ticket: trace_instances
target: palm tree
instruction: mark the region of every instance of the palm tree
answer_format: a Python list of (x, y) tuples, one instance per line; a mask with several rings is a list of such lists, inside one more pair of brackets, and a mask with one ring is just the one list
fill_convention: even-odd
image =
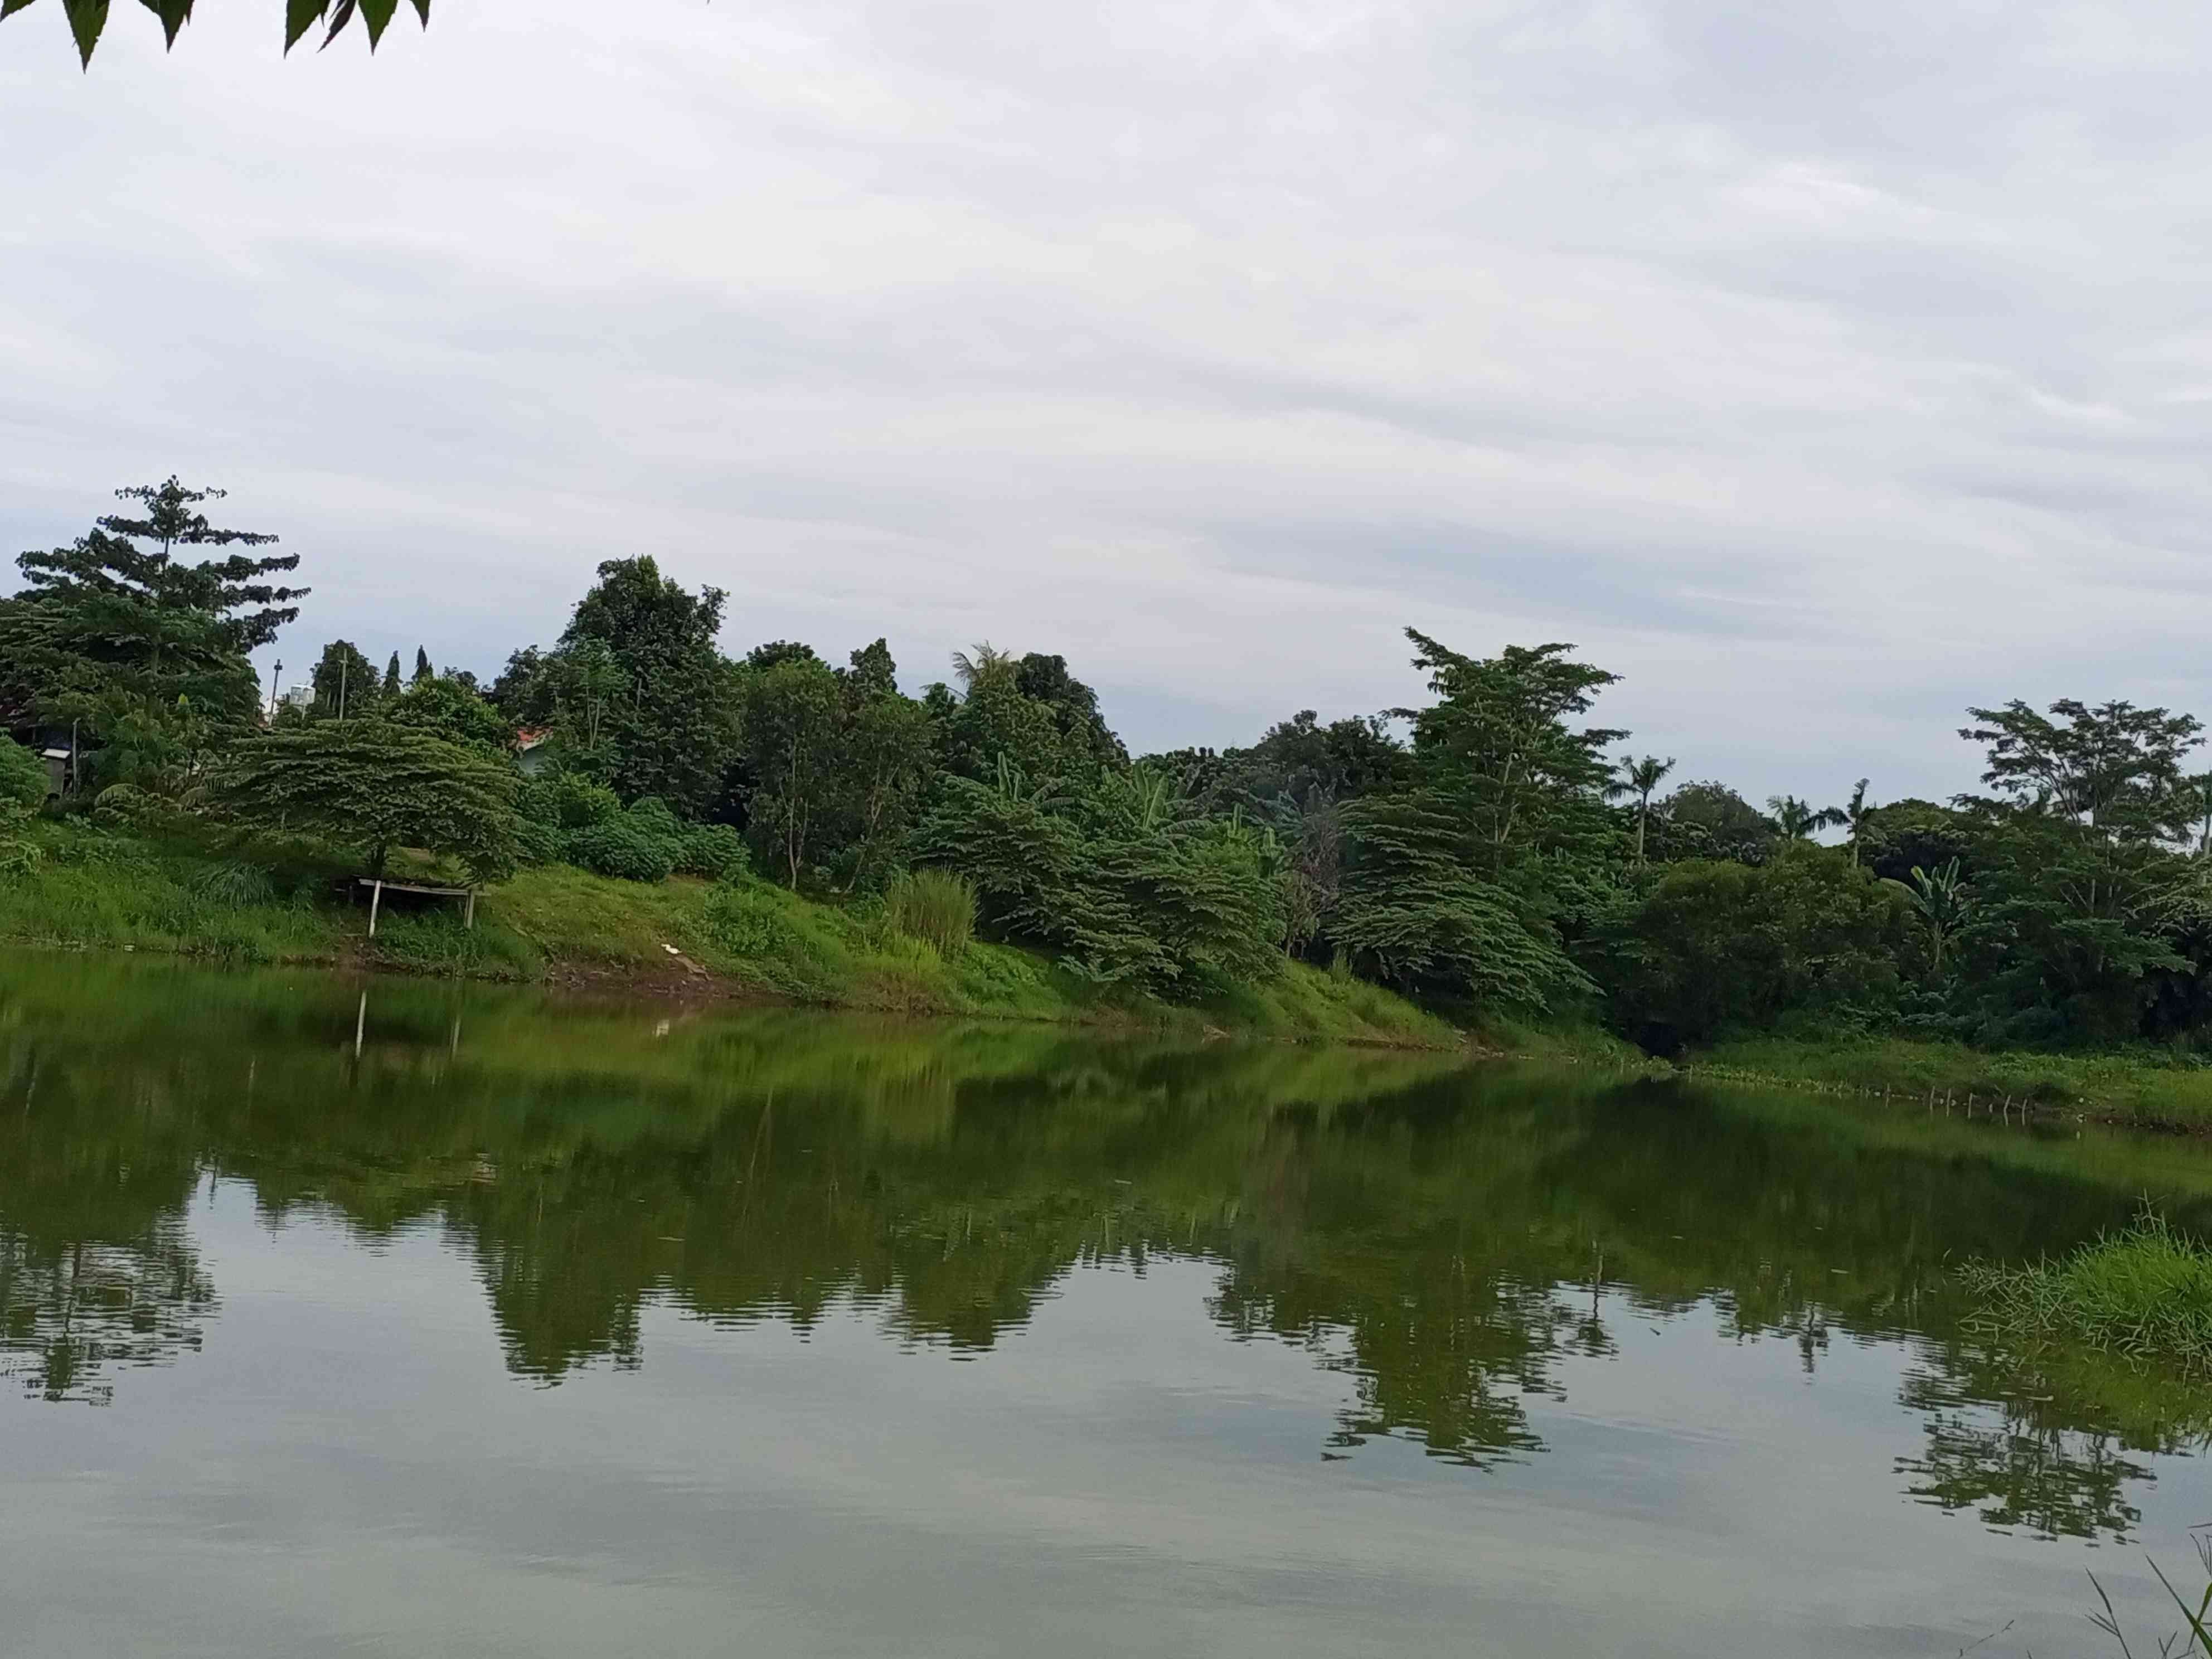
[(1790, 794), (1768, 798), (1766, 804), (1785, 840), (1801, 840), (1821, 830), (1843, 824), (1848, 820), (1842, 808), (1813, 809), (1809, 804)]
[(1920, 866), (1911, 868), (1910, 883), (1890, 881), (1887, 884), (1904, 893), (1929, 935), (1934, 970), (1940, 975), (1947, 948), (1966, 923), (1972, 908), (1971, 886), (1960, 878), (1959, 860), (1954, 857), (1932, 874)]
[(1866, 799), (1870, 780), (1862, 777), (1856, 783), (1846, 805), (1842, 809), (1843, 821), (1849, 828), (1849, 843), (1853, 867), (1860, 866), (1862, 836), (1869, 823), (1873, 807)]
[(1012, 678), (1017, 670), (1017, 659), (1011, 652), (1000, 651), (986, 641), (976, 644), (972, 652), (954, 652), (952, 658), (953, 669), (965, 692), (972, 696), (979, 688)]
[(1639, 759), (1624, 759), (1620, 770), (1620, 781), (1614, 786), (1614, 793), (1633, 793), (1638, 798), (1634, 861), (1640, 866), (1645, 862), (1646, 831), (1651, 797), (1665, 777), (1676, 767), (1676, 760), (1671, 757), (1663, 761), (1648, 755)]

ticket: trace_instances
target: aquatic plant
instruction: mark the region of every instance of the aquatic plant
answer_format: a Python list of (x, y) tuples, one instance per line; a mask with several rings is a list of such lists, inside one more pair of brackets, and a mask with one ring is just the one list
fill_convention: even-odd
[(1969, 1326), (1997, 1340), (2033, 1346), (2075, 1343), (2141, 1364), (2159, 1364), (2196, 1380), (2212, 1373), (2212, 1249), (2174, 1231), (2165, 1218), (2146, 1207), (2128, 1228), (2105, 1235), (2064, 1258), (2019, 1267), (1971, 1263), (1957, 1270), (1960, 1283), (1984, 1303)]

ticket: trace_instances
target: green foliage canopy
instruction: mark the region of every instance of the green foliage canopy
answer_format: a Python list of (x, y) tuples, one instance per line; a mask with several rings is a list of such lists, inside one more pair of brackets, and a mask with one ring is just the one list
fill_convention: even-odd
[(384, 872), (392, 848), (409, 847), (459, 860), (479, 881), (495, 880), (513, 870), (520, 853), (515, 805), (520, 780), (510, 764), (428, 732), (375, 720), (323, 722), (246, 739), (230, 746), (216, 776), (215, 798), (235, 819), (265, 833), (307, 835), (366, 852), (372, 875)]
[(0, 733), (0, 818), (35, 810), (46, 799), (49, 786), (49, 776), (46, 763), (36, 752), (18, 744)]

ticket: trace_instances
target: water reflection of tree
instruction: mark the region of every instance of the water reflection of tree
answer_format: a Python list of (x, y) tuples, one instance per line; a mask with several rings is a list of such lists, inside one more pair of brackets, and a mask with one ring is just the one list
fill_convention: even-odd
[[(1210, 1309), (1227, 1336), (1292, 1343), (1346, 1379), (1346, 1401), (1328, 1443), (1341, 1450), (1389, 1434), (1474, 1467), (1539, 1449), (1534, 1413), (1571, 1385), (1573, 1362), (1616, 1354), (1620, 1322), (1700, 1309), (1743, 1340), (1789, 1341), (1810, 1372), (1833, 1340), (1907, 1339), (1928, 1350), (1927, 1373), (1904, 1392), (1930, 1437), (1904, 1476), (1924, 1498), (2045, 1533), (2124, 1531), (2153, 1442), (2098, 1416), (2104, 1384), (2063, 1394), (1984, 1365), (1961, 1344), (1939, 1285), (1947, 1255), (2058, 1249), (2127, 1215), (2138, 1179), (2083, 1179), (2079, 1149), (2041, 1158), (2031, 1144), (1807, 1102), (1692, 1101), (1676, 1092), (1459, 1069), (1449, 1060), (1313, 1050), (1109, 1045), (1051, 1031), (896, 1026), (854, 1041), (853, 1026), (750, 1016), (657, 1024), (623, 1014), (546, 1016), (527, 999), (472, 1006), (458, 1042), (449, 989), (404, 988), (320, 1011), (253, 1000), (241, 1013), (49, 1056), (46, 1087), (71, 1089), (74, 1110), (0, 1128), (0, 1227), (32, 1242), (9, 1284), (39, 1282), (38, 1308), (55, 1308), (52, 1249), (70, 1241), (142, 1253), (118, 1305), (173, 1307), (177, 1340), (213, 1294), (189, 1271), (163, 1278), (152, 1218), (178, 1215), (197, 1169), (246, 1179), (270, 1222), (312, 1212), (369, 1240), (434, 1224), (477, 1265), (507, 1364), (518, 1375), (555, 1383), (582, 1365), (644, 1364), (643, 1311), (657, 1303), (721, 1325), (779, 1319), (804, 1332), (842, 1310), (877, 1321), (895, 1339), (981, 1354), (1019, 1330), (1081, 1265), (1203, 1260), (1219, 1275)], [(189, 1267), (180, 1232), (161, 1246)]]
[(0, 1374), (20, 1379), (26, 1393), (51, 1401), (110, 1402), (117, 1369), (161, 1364), (201, 1346), (204, 1323), (217, 1306), (215, 1291), (188, 1235), (183, 1206), (198, 1171), (191, 1154), (148, 1123), (161, 1120), (161, 1082), (149, 1079), (133, 1101), (146, 1115), (134, 1121), (81, 1068), (48, 1063), (35, 1044), (0, 1036)]
[(166, 1364), (201, 1346), (203, 1323), (217, 1305), (212, 1285), (199, 1267), (180, 1216), (171, 1213), (126, 1243), (75, 1241), (60, 1248), (41, 1247), (19, 1233), (0, 1232), (0, 1374), (20, 1377), (26, 1392), (46, 1400), (110, 1403), (114, 1369)]
[(1898, 1460), (1913, 1498), (1949, 1510), (1972, 1510), (1988, 1525), (2027, 1529), (2039, 1536), (2124, 1539), (2142, 1517), (2130, 1494), (2154, 1478), (2147, 1457), (2200, 1453), (2212, 1445), (2212, 1400), (2180, 1380), (2093, 1352), (2019, 1354), (1968, 1336), (1941, 1343), (1907, 1378), (1900, 1394), (1905, 1404), (1923, 1414), (1927, 1444), (1922, 1456)]

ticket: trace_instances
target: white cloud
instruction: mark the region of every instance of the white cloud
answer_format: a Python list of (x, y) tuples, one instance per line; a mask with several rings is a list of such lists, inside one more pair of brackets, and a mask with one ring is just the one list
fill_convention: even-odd
[(1297, 706), (1365, 711), (1413, 694), (1397, 628), (1411, 622), (1472, 649), (1563, 637), (1628, 677), (1603, 712), (1694, 774), (1826, 798), (1870, 773), (1878, 795), (1960, 787), (1973, 769), (1952, 732), (1966, 702), (2076, 694), (2195, 702), (2194, 643), (2209, 622), (2200, 87), (2212, 22), (2185, 6), (1866, 7), (1831, 15), (1712, 0), (1078, 6), (479, 0), (364, 58), (358, 42), (279, 62), (271, 0), (206, 10), (169, 58), (125, 14), (85, 77), (46, 7), (0, 28), (0, 107), (22, 164), (0, 175), (0, 532), (26, 545), (71, 534), (116, 484), (178, 472), (230, 485), (240, 522), (285, 531), (319, 589), (288, 654), (338, 634), (492, 668), (511, 646), (551, 636), (599, 559), (639, 552), (732, 591), (730, 646), (795, 635), (840, 653), (884, 632), (916, 681), (972, 639), (1066, 652), (1143, 745), (1240, 740)]

